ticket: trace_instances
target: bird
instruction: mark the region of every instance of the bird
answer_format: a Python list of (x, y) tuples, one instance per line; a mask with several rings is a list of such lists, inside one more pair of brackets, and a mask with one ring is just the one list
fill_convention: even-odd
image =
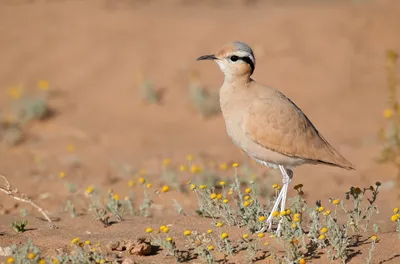
[[(259, 232), (265, 232), (267, 225), (269, 231), (272, 227), (272, 218), (273, 212), (277, 211), (280, 203), (280, 210), (285, 211), (288, 187), (293, 177), (293, 169), (304, 164), (316, 165), (321, 164), (337, 167), (348, 170), (355, 170), (355, 166), (330, 145), (300, 108), (290, 99), (277, 89), (256, 82), (252, 77), (255, 70), (256, 60), (252, 49), (248, 44), (238, 41), (234, 41), (223, 45), (216, 53), (198, 57), (196, 61), (211, 60), (217, 63), (224, 76), (224, 80), (219, 92), (219, 102), (227, 133), (234, 144), (250, 157), (260, 164), (273, 169), (279, 169), (282, 175), (282, 181), (283, 185), (275, 201), (271, 212), (266, 220), (265, 225)], [(276, 231), (279, 236), (281, 229), (281, 220)]]

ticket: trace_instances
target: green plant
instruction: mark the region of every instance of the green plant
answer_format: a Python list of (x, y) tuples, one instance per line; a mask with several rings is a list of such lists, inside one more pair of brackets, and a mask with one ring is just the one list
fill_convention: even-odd
[(10, 223), (12, 229), (16, 232), (19, 233), (25, 232), (26, 231), (25, 227), (28, 225), (28, 221), (26, 220), (25, 220), (21, 222), (19, 221), (12, 221), (11, 225)]

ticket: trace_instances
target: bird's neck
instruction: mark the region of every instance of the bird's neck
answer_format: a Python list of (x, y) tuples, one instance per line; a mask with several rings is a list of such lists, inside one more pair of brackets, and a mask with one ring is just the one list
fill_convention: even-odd
[(226, 74), (224, 78), (224, 85), (235, 85), (233, 86), (240, 85), (246, 85), (252, 81), (250, 75), (232, 75)]

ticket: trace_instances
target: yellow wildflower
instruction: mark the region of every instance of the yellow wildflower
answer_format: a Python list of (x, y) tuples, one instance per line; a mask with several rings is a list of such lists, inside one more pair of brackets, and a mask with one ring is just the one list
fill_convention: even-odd
[(120, 200), (120, 196), (118, 194), (114, 194), (113, 197), (114, 200), (119, 201)]
[(165, 239), (169, 242), (172, 242), (173, 240), (173, 238), (172, 237), (168, 237)]
[(68, 152), (74, 152), (75, 150), (75, 146), (72, 144), (68, 144), (66, 148)]
[(244, 207), (248, 207), (250, 204), (250, 202), (248, 201), (244, 201), (243, 205)]
[(233, 163), (232, 166), (234, 168), (236, 168), (240, 166), (239, 163)]
[(286, 215), (286, 211), (282, 211), (278, 214), (280, 214), (280, 216), (285, 216)]
[(291, 210), (289, 209), (288, 209), (284, 212), (286, 212), (286, 215), (290, 215), (291, 214)]
[(327, 233), (328, 231), (329, 230), (325, 227), (323, 227), (322, 229), (321, 227), (320, 233), (323, 234)]
[(293, 228), (297, 228), (297, 225), (294, 223), (292, 223), (291, 227)]
[(326, 210), (326, 211), (322, 213), (326, 216), (330, 215), (331, 211), (332, 210)]
[(167, 158), (166, 157), (163, 161), (163, 165), (165, 166), (169, 166), (171, 163), (171, 159)]
[(200, 185), (199, 188), (202, 189), (206, 189), (208, 187), (205, 185)]
[(59, 263), (58, 259), (52, 259), (52, 263), (55, 264), (59, 264)]
[(152, 233), (153, 231), (154, 230), (150, 227), (146, 228), (145, 232), (148, 233)]
[(161, 190), (164, 194), (165, 193), (169, 191), (169, 186), (168, 185), (164, 185)]
[(134, 180), (129, 180), (128, 182), (128, 186), (131, 187), (133, 187), (135, 184)]
[(306, 264), (306, 260), (302, 258), (299, 260), (299, 264)]
[(262, 222), (266, 220), (266, 217), (264, 216), (260, 216), (258, 219), (259, 222)]
[(11, 264), (14, 263), (15, 263), (15, 258), (14, 257), (10, 257), (7, 259), (7, 263)]
[(318, 238), (320, 240), (324, 240), (325, 239), (325, 235), (321, 234)]
[(280, 213), (278, 211), (274, 211), (272, 214), (273, 217), (277, 217)]
[(222, 233), (220, 237), (221, 239), (225, 239), (229, 237), (228, 233)]
[(393, 211), (394, 214), (397, 214), (399, 212), (399, 208), (394, 208)]
[(102, 258), (99, 262), (100, 264), (104, 264), (106, 261), (103, 259)]
[(21, 87), (13, 87), (8, 90), (8, 94), (14, 99), (19, 99), (21, 96), (23, 92)]
[(90, 240), (86, 240), (85, 243), (85, 245), (91, 245), (91, 241)]
[(265, 236), (265, 234), (264, 233), (260, 233), (256, 235), (260, 238), (264, 238)]
[(60, 178), (64, 178), (66, 175), (67, 174), (63, 171), (61, 171), (60, 173), (59, 171), (59, 176)]
[(185, 230), (183, 234), (185, 235), (183, 236), (187, 236), (191, 235), (191, 231), (189, 230)]
[(369, 238), (373, 241), (375, 241), (379, 238), (375, 235), (374, 235)]
[(214, 246), (212, 245), (210, 245), (207, 247), (208, 251), (213, 251), (214, 250)]
[(196, 184), (191, 184), (190, 186), (190, 190), (192, 190), (192, 191), (196, 189)]
[(169, 228), (167, 226), (163, 226), (165, 227), (159, 230), (162, 230), (160, 231), (164, 233), (168, 233), (169, 232)]
[(30, 259), (34, 259), (36, 257), (35, 253), (31, 252), (29, 254), (28, 252), (27, 258)]
[(269, 244), (268, 240), (267, 242), (266, 240), (264, 243), (265, 246), (268, 246)]
[(152, 187), (152, 183), (147, 183), (146, 186), (147, 188), (151, 188)]
[(219, 195), (218, 193), (216, 199), (219, 200), (221, 200), (223, 197), (223, 195), (219, 193)]
[(209, 234), (213, 233), (213, 230), (209, 229), (210, 230), (207, 230), (208, 235)]
[(321, 206), (317, 208), (318, 213), (319, 212), (322, 212), (326, 209), (322, 206)]
[(224, 181), (220, 181), (220, 185), (222, 186), (226, 185), (226, 182)]
[(46, 264), (46, 260), (44, 259), (42, 259), (38, 261), (38, 264)]
[(144, 184), (146, 182), (145, 178), (141, 177), (140, 177), (138, 181), (139, 181), (140, 184)]
[(231, 189), (228, 191), (228, 195), (232, 195), (233, 194), (233, 190)]
[(247, 193), (251, 193), (252, 191), (252, 189), (250, 188), (248, 188), (244, 191)]
[(227, 199), (223, 199), (222, 203), (223, 202), (225, 204), (226, 204), (230, 201)]
[(244, 200), (249, 200), (251, 197), (249, 195), (245, 195), (247, 196), (244, 196)]
[(215, 199), (217, 196), (217, 194), (213, 193), (210, 195), (210, 199)]
[(192, 174), (194, 174), (202, 172), (202, 170), (203, 170), (200, 166), (196, 165), (193, 164), (190, 169)]
[(223, 226), (223, 222), (217, 222), (216, 225), (218, 227), (222, 227)]
[(71, 245), (78, 244), (80, 241), (81, 240), (77, 237), (71, 240)]
[(228, 166), (227, 163), (223, 163), (221, 164), (220, 165), (220, 169), (223, 170), (227, 170)]
[(247, 239), (249, 236), (250, 235), (246, 233), (242, 235), (242, 237), (243, 239)]
[(396, 222), (399, 218), (397, 214), (391, 216), (391, 220), (394, 222)]
[(384, 113), (384, 117), (388, 119), (392, 117), (393, 115), (393, 110), (388, 108), (389, 109), (385, 109)]
[(339, 199), (334, 199), (332, 202), (332, 204), (337, 205), (341, 202), (340, 201)]
[(187, 169), (185, 165), (180, 165), (179, 168), (180, 171), (183, 172), (187, 170), (185, 169)]
[(38, 83), (38, 88), (41, 90), (45, 91), (49, 89), (49, 82), (45, 80), (40, 80)]

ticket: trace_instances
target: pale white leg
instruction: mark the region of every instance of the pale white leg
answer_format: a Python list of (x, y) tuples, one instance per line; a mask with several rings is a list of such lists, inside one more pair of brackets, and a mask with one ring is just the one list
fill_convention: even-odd
[[(261, 229), (257, 232), (259, 233), (264, 232), (266, 228), (267, 224), (268, 225), (268, 229), (271, 229), (272, 225), (272, 222), (273, 212), (277, 211), (279, 205), (281, 202), (281, 211), (285, 211), (286, 198), (287, 196), (288, 186), (291, 180), (292, 175), (292, 171), (287, 171), (283, 166), (279, 165), (279, 168), (282, 174), (283, 178), (283, 186), (275, 202), (271, 212), (269, 216), (266, 221), (266, 225)], [(278, 236), (281, 228), (281, 224), (282, 218), (279, 222), (277, 232)]]

